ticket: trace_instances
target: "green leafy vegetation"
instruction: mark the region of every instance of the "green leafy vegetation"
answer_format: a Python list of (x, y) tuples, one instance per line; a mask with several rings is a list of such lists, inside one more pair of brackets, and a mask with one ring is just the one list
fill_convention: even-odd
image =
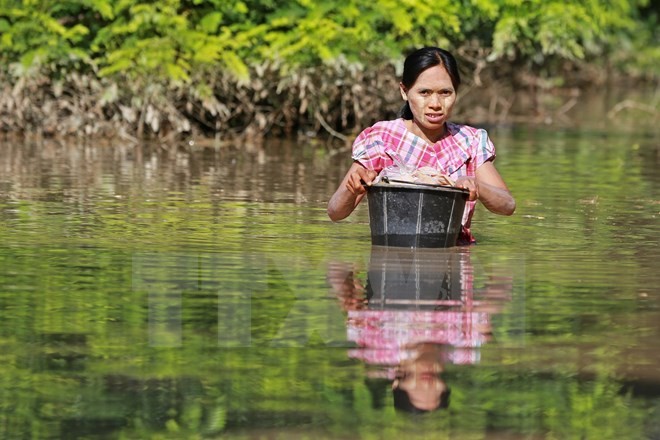
[[(34, 1), (0, 0), (0, 79), (13, 87), (13, 95), (0, 101), (4, 130), (24, 130), (37, 127), (43, 131), (99, 133), (107, 123), (132, 135), (148, 132), (164, 135), (186, 132), (205, 134), (236, 132), (291, 132), (295, 129), (348, 131), (376, 119), (385, 113), (365, 115), (364, 108), (391, 108), (397, 90), (374, 92), (367, 87), (376, 77), (380, 83), (395, 74), (406, 51), (425, 45), (440, 45), (456, 52), (468, 73), (478, 69), (477, 85), (490, 85), (505, 78), (514, 85), (529, 83), (531, 78), (550, 79), (552, 84), (569, 85), (599, 78), (593, 71), (607, 72), (607, 76), (623, 74), (643, 78), (657, 78), (660, 59), (657, 28), (658, 10), (646, 0), (609, 0), (571, 1), (519, 0), (405, 1), (383, 0), (122, 0)], [(338, 85), (338, 90), (317, 90), (320, 84)], [(11, 116), (15, 108), (21, 109), (21, 115)], [(33, 109), (49, 104), (42, 112)]]

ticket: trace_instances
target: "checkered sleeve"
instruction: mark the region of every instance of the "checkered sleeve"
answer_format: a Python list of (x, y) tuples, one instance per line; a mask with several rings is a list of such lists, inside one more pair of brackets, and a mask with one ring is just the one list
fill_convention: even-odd
[(369, 127), (361, 132), (354, 141), (352, 148), (352, 159), (363, 165), (366, 169), (380, 172), (384, 166), (384, 143), (381, 135), (381, 131), (375, 127)]
[(475, 149), (473, 156), (475, 160), (476, 168), (477, 168), (487, 161), (493, 161), (496, 156), (495, 148), (487, 133), (485, 129), (478, 129), (475, 136), (474, 141), (473, 148)]

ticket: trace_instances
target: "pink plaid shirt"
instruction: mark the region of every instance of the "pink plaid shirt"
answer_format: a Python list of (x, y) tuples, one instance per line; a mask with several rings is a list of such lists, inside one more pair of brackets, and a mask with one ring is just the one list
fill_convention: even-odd
[[(407, 163), (417, 169), (426, 166), (432, 167), (454, 179), (464, 176), (475, 177), (477, 168), (485, 162), (495, 160), (495, 149), (485, 130), (447, 122), (445, 136), (434, 144), (430, 144), (418, 136), (407, 130), (404, 119), (398, 119), (379, 122), (361, 132), (353, 143), (352, 158), (368, 169), (378, 172), (394, 163), (386, 151), (396, 152)], [(459, 242), (475, 242), (470, 230), (471, 221), (477, 201), (467, 201), (462, 221), (463, 229), (459, 237)]]
[[(452, 347), (458, 357), (446, 360), (455, 363), (472, 363), (477, 361), (479, 348), (490, 339), (483, 329), (490, 327), (490, 316), (487, 312), (467, 311), (411, 311), (389, 310), (358, 310), (348, 312), (347, 339), (356, 343), (359, 347), (348, 352), (350, 357), (360, 359), (370, 364), (381, 364), (396, 365), (406, 358), (409, 353), (408, 347), (427, 342)], [(469, 353), (470, 357), (464, 357)]]

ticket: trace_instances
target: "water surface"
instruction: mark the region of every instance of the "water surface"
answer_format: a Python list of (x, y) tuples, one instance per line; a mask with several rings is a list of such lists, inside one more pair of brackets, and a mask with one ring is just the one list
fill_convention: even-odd
[[(367, 210), (361, 206), (348, 220), (334, 224), (327, 219), (325, 205), (348, 165), (348, 151), (333, 155), (309, 142), (269, 142), (261, 149), (233, 147), (97, 145), (92, 142), (0, 142), (0, 438), (285, 438), (289, 439), (452, 438), (544, 438), (660, 438), (660, 311), (658, 300), (660, 149), (652, 127), (630, 133), (593, 125), (584, 129), (514, 128), (489, 130), (498, 152), (496, 164), (519, 202), (514, 217), (497, 217), (479, 206), (473, 223), (477, 246), (438, 251), (371, 247)], [(429, 358), (436, 374), (428, 379), (451, 391), (442, 408), (421, 415), (399, 410), (393, 386), (411, 378), (411, 364)]]

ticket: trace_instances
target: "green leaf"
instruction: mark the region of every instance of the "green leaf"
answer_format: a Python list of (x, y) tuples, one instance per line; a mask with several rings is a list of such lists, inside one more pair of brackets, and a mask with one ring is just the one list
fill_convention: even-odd
[(221, 57), (224, 64), (233, 75), (237, 78), (241, 80), (249, 80), (249, 70), (247, 66), (237, 54), (231, 51), (224, 51)]
[(215, 11), (204, 16), (200, 22), (200, 26), (201, 30), (209, 34), (213, 34), (217, 33), (219, 25), (221, 24), (223, 17), (223, 13)]

